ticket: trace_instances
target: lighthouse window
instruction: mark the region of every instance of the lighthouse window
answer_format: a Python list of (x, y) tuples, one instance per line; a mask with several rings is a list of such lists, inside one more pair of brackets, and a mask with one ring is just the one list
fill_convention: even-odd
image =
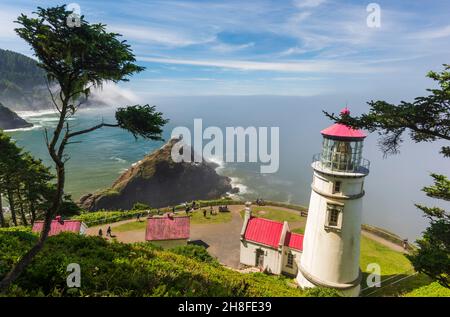
[(327, 227), (338, 228), (340, 227), (340, 214), (343, 210), (343, 206), (332, 204), (328, 204), (327, 207), (327, 220), (326, 225)]
[(292, 253), (290, 252), (288, 253), (287, 262), (287, 267), (292, 268), (293, 266), (294, 261), (294, 257)]
[(336, 181), (334, 184), (334, 188), (333, 193), (337, 193), (341, 192), (341, 181)]

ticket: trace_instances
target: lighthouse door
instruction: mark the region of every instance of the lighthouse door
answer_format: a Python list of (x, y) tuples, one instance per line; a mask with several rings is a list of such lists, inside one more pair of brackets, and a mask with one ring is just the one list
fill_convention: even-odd
[(264, 250), (258, 249), (256, 251), (256, 266), (260, 268), (263, 268), (264, 264)]

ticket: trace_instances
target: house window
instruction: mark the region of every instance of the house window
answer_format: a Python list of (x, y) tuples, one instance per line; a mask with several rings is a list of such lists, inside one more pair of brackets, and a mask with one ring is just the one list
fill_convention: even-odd
[(341, 225), (341, 215), (343, 208), (344, 207), (339, 205), (333, 204), (327, 204), (327, 218), (326, 225), (327, 227), (340, 229)]
[(341, 183), (342, 185), (341, 181), (338, 181), (334, 182), (333, 194), (334, 193), (340, 193), (341, 191)]
[(293, 268), (294, 260), (294, 255), (290, 252), (289, 251), (287, 258), (287, 264), (286, 266), (290, 268)]

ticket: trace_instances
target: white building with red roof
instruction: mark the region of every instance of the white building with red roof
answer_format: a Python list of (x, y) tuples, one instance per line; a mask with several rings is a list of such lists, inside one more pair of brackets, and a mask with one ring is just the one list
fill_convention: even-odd
[(274, 274), (284, 274), (292, 276), (296, 276), (298, 271), (297, 264), (300, 258), (303, 248), (303, 235), (291, 232), (287, 222), (280, 222), (258, 217), (253, 217), (251, 213), (250, 203), (246, 203), (245, 216), (241, 234), (240, 259), (240, 263), (245, 265), (258, 267), (262, 270)]
[[(297, 282), (302, 288), (321, 287), (335, 288), (343, 296), (359, 296), (362, 275), (359, 264), (360, 250), (360, 240), (362, 209), (362, 199), (365, 194), (364, 187), (365, 178), (369, 173), (370, 162), (362, 157), (363, 143), (366, 135), (363, 131), (351, 128), (342, 124), (335, 124), (321, 131), (323, 138), (322, 152), (314, 155), (312, 164), (313, 176), (304, 241), (304, 250), (298, 266)], [(350, 111), (346, 108), (341, 111), (342, 116), (349, 115)]]
[(147, 241), (166, 248), (181, 245), (186, 245), (190, 237), (190, 216), (175, 216), (168, 213), (162, 216), (153, 216), (148, 218), (147, 221), (146, 233), (145, 237)]
[[(246, 208), (244, 224), (241, 233), (241, 245), (240, 262), (245, 265), (256, 266), (271, 273), (297, 275), (296, 280), (301, 288), (324, 287), (336, 289), (342, 296), (358, 296), (360, 292), (360, 285), (362, 278), (359, 262), (362, 209), (362, 199), (365, 194), (364, 181), (369, 172), (370, 162), (362, 157), (363, 144), (366, 134), (361, 130), (354, 129), (342, 124), (335, 124), (321, 131), (323, 137), (322, 152), (313, 156), (313, 178), (307, 219), (304, 236), (290, 232), (287, 221), (283, 223), (261, 218), (252, 217), (249, 202)], [(349, 115), (350, 111), (346, 108), (341, 111), (342, 116)]]
[[(72, 232), (80, 234), (84, 234), (87, 228), (87, 227), (82, 221), (78, 220), (63, 220), (61, 216), (57, 216), (51, 223), (50, 231), (49, 232), (49, 236), (53, 236), (58, 234), (62, 232)], [(35, 221), (32, 228), (33, 232), (39, 233), (43, 230), (44, 223), (43, 221)]]

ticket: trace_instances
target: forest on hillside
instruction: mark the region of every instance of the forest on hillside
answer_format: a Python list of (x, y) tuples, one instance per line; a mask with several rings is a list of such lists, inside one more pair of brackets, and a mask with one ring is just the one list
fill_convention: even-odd
[(38, 66), (35, 60), (24, 55), (11, 51), (0, 49), (0, 101), (6, 106), (14, 110), (36, 110), (48, 107), (48, 95), (46, 85), (46, 79), (44, 71)]

